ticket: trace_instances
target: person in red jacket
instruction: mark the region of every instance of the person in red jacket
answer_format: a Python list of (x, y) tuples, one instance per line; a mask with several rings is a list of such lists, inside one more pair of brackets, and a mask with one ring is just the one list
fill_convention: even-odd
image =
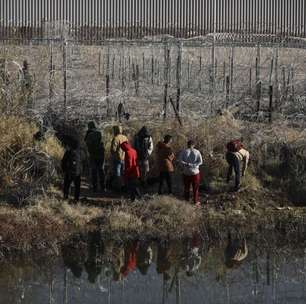
[(124, 177), (125, 183), (126, 185), (132, 201), (135, 201), (136, 198), (140, 198), (141, 197), (139, 189), (137, 184), (138, 184), (140, 176), (140, 170), (137, 161), (137, 151), (131, 147), (131, 145), (127, 142), (125, 142), (121, 144), (121, 148), (125, 153), (125, 166)]

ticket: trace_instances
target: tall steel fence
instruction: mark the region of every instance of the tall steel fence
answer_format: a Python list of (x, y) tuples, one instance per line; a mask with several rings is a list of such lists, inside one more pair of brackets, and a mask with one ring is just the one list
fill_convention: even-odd
[(64, 27), (73, 39), (92, 42), (115, 38), (140, 39), (147, 36), (168, 34), (180, 38), (187, 38), (205, 35), (209, 33), (231, 33), (249, 35), (258, 34), (265, 35), (306, 37), (306, 0), (0, 0), (0, 36), (1, 40), (10, 39), (26, 39), (44, 38), (59, 33)]

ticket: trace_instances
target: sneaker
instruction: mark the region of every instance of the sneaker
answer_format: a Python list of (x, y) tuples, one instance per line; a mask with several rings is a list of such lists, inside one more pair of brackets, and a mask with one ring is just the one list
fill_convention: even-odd
[(197, 207), (201, 207), (201, 202), (196, 202), (195, 205)]

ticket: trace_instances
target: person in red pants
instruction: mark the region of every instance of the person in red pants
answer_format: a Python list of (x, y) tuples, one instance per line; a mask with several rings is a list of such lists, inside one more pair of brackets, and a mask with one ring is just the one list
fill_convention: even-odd
[(184, 196), (187, 201), (189, 201), (190, 195), (190, 191), (191, 185), (193, 190), (193, 200), (196, 206), (200, 206), (199, 193), (200, 179), (200, 167), (203, 162), (201, 153), (195, 147), (195, 143), (190, 139), (187, 144), (188, 148), (182, 151), (179, 156), (179, 162), (183, 169), (184, 192)]

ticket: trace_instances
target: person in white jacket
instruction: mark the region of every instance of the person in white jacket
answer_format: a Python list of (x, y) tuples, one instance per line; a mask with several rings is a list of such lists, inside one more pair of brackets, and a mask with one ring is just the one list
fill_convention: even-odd
[(195, 143), (190, 139), (187, 144), (188, 148), (182, 151), (179, 156), (178, 160), (183, 169), (184, 191), (184, 197), (188, 202), (190, 198), (190, 191), (191, 185), (193, 190), (193, 200), (196, 205), (200, 207), (199, 193), (200, 179), (201, 181), (200, 174), (200, 167), (203, 162), (201, 153), (195, 147)]
[(146, 126), (143, 126), (136, 136), (135, 135), (134, 146), (138, 154), (138, 158), (141, 174), (141, 179), (144, 185), (146, 181), (148, 175), (150, 171), (149, 159), (153, 152), (154, 146), (153, 140)]

